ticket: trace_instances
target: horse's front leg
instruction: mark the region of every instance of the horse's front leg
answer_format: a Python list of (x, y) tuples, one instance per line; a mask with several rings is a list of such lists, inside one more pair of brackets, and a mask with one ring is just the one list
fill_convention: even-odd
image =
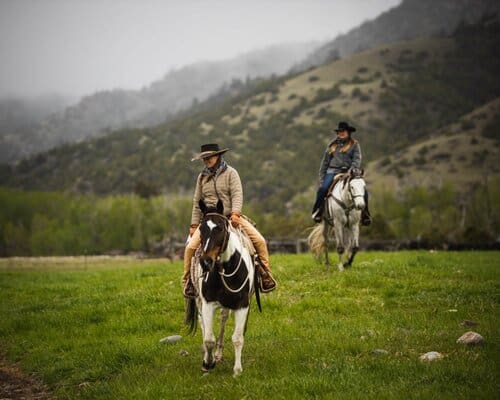
[(339, 271), (343, 271), (344, 270), (343, 261), (343, 255), (345, 250), (344, 246), (344, 242), (343, 227), (339, 224), (335, 224), (334, 226), (335, 238), (337, 247), (338, 259), (338, 267)]
[(202, 310), (203, 330), (203, 342), (204, 354), (202, 366), (202, 371), (206, 372), (215, 367), (215, 361), (213, 356), (213, 352), (215, 345), (215, 336), (213, 333), (213, 322), (215, 310), (216, 309), (215, 305), (210, 303), (204, 302)]
[(352, 228), (351, 244), (351, 248), (349, 257), (347, 261), (344, 265), (346, 267), (350, 267), (352, 264), (355, 256), (359, 249), (359, 224), (354, 224)]
[(235, 322), (235, 326), (234, 331), (232, 338), (235, 354), (235, 360), (233, 370), (233, 376), (238, 376), (243, 370), (241, 362), (242, 351), (244, 342), (244, 335), (245, 327), (249, 310), (249, 307), (245, 307), (234, 311)]
[(219, 335), (217, 339), (215, 354), (215, 362), (218, 363), (222, 361), (223, 357), (224, 340), (225, 330), (226, 325), (230, 311), (229, 309), (225, 308), (223, 308), (221, 312), (221, 319), (220, 330)]

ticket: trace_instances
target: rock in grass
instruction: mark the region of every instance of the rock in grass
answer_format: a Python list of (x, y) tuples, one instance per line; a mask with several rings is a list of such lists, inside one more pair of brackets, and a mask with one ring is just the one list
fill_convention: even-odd
[(171, 335), (173, 336), (168, 336), (161, 339), (160, 338), (160, 343), (175, 343), (181, 340), (182, 338), (182, 336), (178, 335)]
[(463, 326), (468, 326), (466, 327), (475, 326), (479, 325), (479, 323), (475, 321), (469, 320), (466, 320), (462, 321), (460, 325)]
[(431, 351), (421, 355), (420, 358), (421, 361), (425, 361), (429, 362), (441, 359), (443, 358), (443, 355), (440, 353), (435, 351)]
[(382, 349), (375, 349), (371, 351), (371, 354), (374, 355), (387, 355), (390, 353), (386, 350)]
[(484, 342), (484, 338), (479, 334), (475, 332), (471, 331), (464, 333), (458, 340), (457, 338), (457, 343), (461, 344), (470, 345), (482, 345)]

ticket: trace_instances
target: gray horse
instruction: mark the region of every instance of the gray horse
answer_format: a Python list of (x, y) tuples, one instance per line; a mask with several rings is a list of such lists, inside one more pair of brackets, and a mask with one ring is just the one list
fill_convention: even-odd
[(339, 257), (338, 268), (341, 271), (351, 266), (354, 258), (359, 248), (359, 226), (361, 215), (361, 211), (365, 206), (365, 202), (364, 198), (366, 189), (366, 185), (362, 176), (349, 172), (341, 176), (335, 181), (334, 186), (331, 192), (325, 200), (325, 213), (322, 223), (317, 225), (312, 231), (308, 238), (308, 243), (311, 250), (316, 257), (320, 258), (323, 252), (325, 256), (325, 265), (329, 267), (330, 263), (328, 253), (328, 240), (333, 231)]

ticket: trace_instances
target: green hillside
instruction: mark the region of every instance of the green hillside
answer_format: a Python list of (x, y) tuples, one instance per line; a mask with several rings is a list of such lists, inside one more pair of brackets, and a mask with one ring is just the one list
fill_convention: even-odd
[[(238, 169), (244, 182), (246, 199), (257, 201), (262, 211), (279, 211), (299, 193), (310, 190), (315, 182), (319, 161), (332, 129), (340, 119), (346, 119), (359, 128), (356, 137), (362, 141), (365, 165), (370, 161), (389, 159), (394, 166), (400, 163), (406, 147), (437, 136), (441, 129), (462, 123), (461, 118), (500, 96), (500, 81), (497, 76), (500, 66), (498, 37), (500, 25), (497, 17), (473, 26), (463, 26), (450, 38), (420, 40), (381, 47), (298, 74), (281, 77), (248, 86), (235, 82), (235, 95), (223, 102), (212, 99), (198, 105), (185, 116), (154, 128), (119, 131), (100, 139), (64, 146), (23, 161), (14, 167), (2, 166), (0, 173), (0, 184), (24, 189), (59, 190), (102, 194), (132, 192), (139, 187), (148, 187), (154, 192), (177, 193), (191, 193), (195, 175), (201, 165), (189, 161), (202, 143), (216, 141), (233, 149), (227, 155), (227, 160)], [(471, 170), (466, 163), (455, 163), (454, 169), (446, 168), (446, 178), (452, 181), (465, 174), (474, 174), (471, 179), (482, 179), (482, 168)], [(498, 126), (498, 108), (486, 108), (487, 118)], [(412, 168), (419, 169), (435, 162), (431, 157), (423, 158)], [(486, 133), (490, 140), (495, 140), (498, 130)], [(470, 146), (464, 141), (458, 141), (457, 146)], [(485, 145), (495, 146), (486, 140)]]
[(398, 189), (415, 186), (434, 187), (439, 187), (445, 182), (453, 182), (463, 194), (475, 189), (477, 185), (485, 182), (489, 179), (500, 175), (500, 147), (500, 97), (464, 116), (454, 123), (439, 130), (428, 139), (421, 141), (402, 150), (369, 163), (366, 169), (368, 180), (371, 187), (375, 186)]

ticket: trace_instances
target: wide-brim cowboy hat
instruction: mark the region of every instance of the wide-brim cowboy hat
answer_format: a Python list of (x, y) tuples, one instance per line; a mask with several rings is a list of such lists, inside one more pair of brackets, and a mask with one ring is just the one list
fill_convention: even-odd
[(346, 122), (339, 122), (338, 127), (339, 128), (335, 129), (335, 132), (338, 132), (346, 130), (351, 133), (356, 131), (356, 128), (352, 126), (351, 126)]
[(205, 144), (201, 146), (201, 152), (193, 157), (191, 160), (192, 161), (200, 160), (211, 157), (216, 155), (223, 154), (229, 150), (229, 148), (220, 149), (218, 144), (214, 143), (209, 143), (211, 144)]

